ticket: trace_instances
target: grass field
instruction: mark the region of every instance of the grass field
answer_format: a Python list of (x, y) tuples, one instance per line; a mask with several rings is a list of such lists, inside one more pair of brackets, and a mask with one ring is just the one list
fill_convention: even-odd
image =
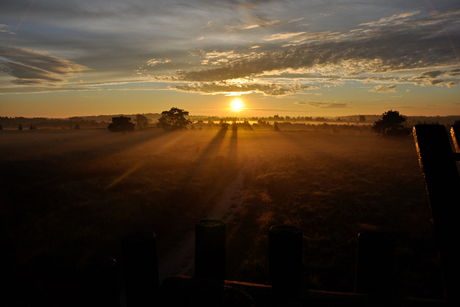
[(227, 225), (228, 279), (265, 283), (268, 279), (268, 228), (273, 225), (288, 224), (300, 227), (304, 233), (304, 283), (309, 288), (336, 291), (353, 292), (357, 235), (361, 230), (374, 229), (390, 232), (396, 239), (394, 270), (396, 293), (400, 295), (434, 298), (442, 298), (442, 286), (436, 249), (429, 219), (429, 214), (413, 139), (385, 139), (366, 132), (342, 131), (241, 131), (198, 130), (168, 133), (153, 129), (124, 134), (110, 133), (106, 130), (56, 130), (0, 131), (2, 242), (5, 251), (2, 261), (10, 272), (18, 272), (27, 278), (12, 279), (11, 286), (25, 282), (32, 294), (48, 297), (65, 296), (68, 284), (61, 282), (77, 261), (94, 254), (109, 254), (120, 260), (121, 236), (133, 230), (151, 230), (157, 234), (160, 257), (170, 250), (195, 223), (206, 216), (227, 186), (243, 171), (244, 198), (234, 217)]

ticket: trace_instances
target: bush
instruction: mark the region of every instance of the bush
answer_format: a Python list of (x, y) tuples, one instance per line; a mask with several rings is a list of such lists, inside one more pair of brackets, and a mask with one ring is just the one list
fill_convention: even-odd
[(134, 124), (130, 122), (131, 118), (122, 116), (118, 117), (114, 117), (112, 118), (112, 122), (113, 123), (109, 124), (108, 128), (110, 132), (119, 132), (134, 131), (135, 124)]

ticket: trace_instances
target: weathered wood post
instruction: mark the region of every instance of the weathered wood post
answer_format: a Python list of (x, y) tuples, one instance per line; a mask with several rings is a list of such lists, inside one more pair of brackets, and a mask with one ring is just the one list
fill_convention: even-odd
[(150, 306), (154, 306), (157, 301), (159, 288), (159, 280), (156, 237), (155, 233), (139, 231), (139, 232), (130, 233), (122, 238), (122, 252), (123, 258), (124, 278), (126, 290), (127, 307)]
[(457, 247), (460, 246), (460, 225), (459, 221), (460, 213), (460, 179), (455, 160), (456, 156), (452, 151), (447, 132), (443, 125), (416, 125), (414, 128), (414, 137), (420, 165), (425, 183), (431, 215), (431, 219), (437, 240), (446, 295), (446, 297), (450, 304), (457, 305), (460, 301), (459, 291), (460, 287), (460, 254)]
[(392, 294), (393, 287), (392, 272), (393, 265), (394, 239), (387, 234), (376, 231), (364, 231), (358, 234), (357, 259), (355, 281), (355, 293), (363, 293), (384, 296), (388, 296)]
[(454, 146), (457, 153), (460, 154), (460, 125), (456, 125), (451, 127), (451, 138), (452, 136)]
[(269, 281), (272, 286), (276, 288), (296, 289), (300, 288), (302, 280), (302, 252), (303, 234), (302, 230), (296, 227), (284, 225), (270, 227), (269, 232)]
[(202, 220), (196, 224), (195, 245), (195, 277), (225, 280), (226, 262), (226, 224), (221, 220)]
[(120, 296), (118, 284), (118, 275), (115, 258), (103, 256), (99, 256), (86, 259), (78, 263), (75, 268), (76, 282), (75, 281), (76, 291), (76, 300), (77, 306), (102, 307), (120, 307)]

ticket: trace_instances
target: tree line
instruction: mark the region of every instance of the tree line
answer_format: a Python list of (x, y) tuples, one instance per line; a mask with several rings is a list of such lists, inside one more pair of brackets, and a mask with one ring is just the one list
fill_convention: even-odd
[[(75, 129), (79, 129), (86, 126), (93, 127), (108, 127), (109, 131), (114, 132), (128, 132), (136, 129), (146, 129), (149, 125), (149, 118), (144, 115), (138, 114), (134, 117), (120, 116), (112, 117), (112, 123), (102, 122), (98, 122), (93, 119), (87, 120), (77, 117), (66, 119), (32, 118), (16, 117), (0, 117), (0, 130), (3, 129), (2, 122), (9, 126), (16, 125), (20, 131), (27, 127), (31, 130), (35, 130), (39, 126), (51, 127), (50, 126)], [(426, 123), (437, 124), (441, 120), (453, 120), (451, 119), (459, 116), (438, 117), (436, 122), (419, 121), (415, 123), (413, 118), (408, 126), (407, 121), (408, 117), (402, 115), (397, 111), (389, 110), (381, 115), (380, 119), (376, 120), (371, 127), (372, 131), (380, 135), (397, 136), (405, 136), (410, 134), (412, 130), (409, 126), (419, 123)], [(160, 116), (155, 126), (166, 131), (185, 130), (194, 122), (190, 119), (189, 112), (178, 108), (174, 107), (169, 110), (163, 111)], [(308, 117), (293, 117), (276, 115), (272, 117), (251, 117), (250, 120), (257, 120), (257, 126), (262, 127), (266, 127), (271, 126), (269, 121), (274, 121), (273, 126), (273, 130), (280, 131), (279, 121), (284, 124), (294, 122), (300, 119), (309, 119), (319, 122), (327, 122), (331, 120), (324, 117), (318, 117), (314, 118)], [(241, 120), (236, 117), (222, 117), (218, 125), (223, 130), (227, 130), (230, 126), (229, 122), (233, 122), (232, 129), (237, 129), (236, 122)], [(348, 119), (354, 119), (358, 123), (364, 123), (368, 122), (364, 115), (337, 118), (334, 122), (342, 122)], [(254, 130), (247, 119), (243, 124), (238, 124), (246, 130)], [(220, 119), (217, 117), (209, 117), (208, 123), (209, 127), (215, 126), (213, 119)], [(196, 122), (203, 125), (204, 121), (200, 119)], [(460, 124), (460, 119), (457, 119), (453, 124)], [(20, 122), (26, 122), (25, 126)], [(425, 117), (414, 117), (422, 119)], [(193, 125), (189, 128), (194, 129)]]
[[(374, 132), (380, 135), (391, 136), (406, 136), (411, 134), (412, 129), (404, 126), (407, 118), (399, 113), (399, 111), (390, 110), (384, 113), (383, 112), (381, 119), (374, 122), (371, 128)], [(174, 107), (169, 110), (161, 112), (161, 116), (158, 120), (157, 127), (166, 131), (185, 130), (192, 122), (191, 120), (186, 118), (190, 112)], [(134, 131), (135, 124), (130, 122), (130, 118), (121, 116), (122, 117), (114, 117), (111, 124), (109, 126), (109, 130), (113, 132), (117, 132)], [(137, 125), (141, 128), (146, 127), (147, 123), (147, 119), (141, 115), (137, 115), (136, 119)], [(231, 125), (225, 121), (221, 120), (220, 124), (222, 130), (227, 130)], [(277, 121), (275, 121), (273, 126), (275, 131), (280, 131), (280, 129)], [(360, 116), (358, 122), (366, 122), (366, 118), (364, 116)], [(258, 122), (259, 125), (267, 125), (267, 122), (259, 119)], [(234, 120), (232, 126), (233, 131), (237, 129), (236, 120)], [(246, 121), (243, 123), (246, 124), (252, 129), (250, 123)], [(455, 124), (460, 124), (460, 119), (454, 123)], [(281, 118), (277, 115), (275, 115), (276, 120)]]

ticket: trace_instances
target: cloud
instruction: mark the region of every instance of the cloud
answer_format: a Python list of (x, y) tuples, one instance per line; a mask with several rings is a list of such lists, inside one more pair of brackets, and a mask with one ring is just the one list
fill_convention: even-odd
[(400, 24), (406, 21), (408, 17), (410, 17), (416, 15), (420, 13), (420, 11), (413, 11), (411, 12), (402, 13), (398, 14), (395, 14), (389, 17), (382, 18), (378, 21), (360, 24), (360, 26), (378, 27), (391, 25), (392, 24)]
[(347, 103), (343, 102), (306, 102), (302, 101), (300, 102), (295, 102), (295, 104), (301, 105), (305, 105), (317, 108), (345, 108), (347, 107)]
[(455, 70), (451, 70), (451, 71), (446, 73), (445, 75), (448, 76), (452, 76), (452, 77), (456, 76), (460, 76), (460, 69), (453, 69)]
[(150, 66), (154, 66), (158, 64), (163, 64), (171, 62), (171, 60), (166, 58), (162, 58), (164, 59), (151, 59), (147, 61), (147, 65)]
[(211, 95), (220, 94), (224, 94), (228, 95), (234, 93), (244, 94), (255, 93), (261, 93), (267, 96), (283, 96), (297, 93), (303, 90), (311, 89), (311, 87), (303, 85), (292, 85), (270, 84), (251, 83), (247, 84), (236, 84), (225, 82), (213, 82), (209, 83), (198, 83), (178, 85), (173, 85), (168, 87), (169, 89), (173, 89), (181, 91), (198, 93)]
[(371, 76), (373, 77), (369, 77), (365, 79), (365, 82), (368, 83), (373, 82), (373, 81), (381, 79), (381, 77), (379, 76)]
[(13, 83), (20, 84), (37, 84), (41, 83), (45, 81), (54, 82), (62, 82), (66, 81), (63, 78), (55, 77), (57, 74), (50, 73), (49, 71), (31, 66), (26, 65), (19, 63), (11, 62), (7, 62), (3, 64), (4, 66), (4, 71), (17, 78)]
[(288, 21), (288, 23), (294, 23), (298, 21), (304, 20), (306, 18), (302, 17), (300, 18), (299, 18)]
[[(337, 7), (329, 1), (320, 1), (316, 4), (287, 0), (236, 0), (214, 1), (205, 0), (187, 1), (171, 0), (166, 6), (163, 2), (142, 0), (131, 3), (115, 0), (108, 6), (99, 1), (82, 0), (77, 3), (52, 0), (34, 6), (14, 43), (30, 53), (32, 58), (38, 58), (39, 52), (30, 50), (59, 50), (55, 55), (74, 60), (73, 65), (83, 64), (80, 69), (67, 67), (56, 73), (54, 64), (41, 65), (16, 58), (10, 58), (0, 66), (16, 79), (15, 84), (62, 84), (74, 73), (91, 67), (98, 73), (90, 75), (102, 82), (132, 78), (133, 69), (142, 66), (135, 78), (153, 81), (161, 75), (173, 77), (165, 80), (171, 81), (219, 83), (240, 78), (264, 77), (271, 78), (268, 86), (263, 81), (260, 87), (245, 85), (249, 90), (267, 94), (296, 93), (294, 85), (302, 78), (313, 80), (303, 83), (319, 82), (326, 77), (364, 82), (366, 77), (386, 73), (397, 79), (402, 73), (421, 77), (418, 71), (428, 71), (423, 80), (412, 80), (368, 79), (373, 86), (383, 83), (416, 82), (432, 85), (427, 81), (433, 78), (446, 79), (443, 84), (456, 81), (455, 77), (460, 75), (460, 71), (450, 70), (458, 63), (437, 16), (425, 10), (417, 11), (411, 5), (393, 1), (391, 5), (382, 0), (365, 7), (357, 2), (348, 2), (349, 11)], [(460, 50), (458, 23), (460, 11), (451, 9), (459, 6), (439, 4), (436, 8), (456, 48)], [(7, 32), (16, 27), (11, 16), (21, 16), (24, 12), (23, 4), (6, 5), (0, 11), (0, 18), (5, 25), (0, 25), (0, 34), (4, 39), (10, 36)], [(181, 88), (187, 91), (208, 91), (210, 86)], [(280, 90), (274, 87), (273, 83), (284, 83)], [(443, 75), (433, 76), (434, 71), (446, 71)], [(222, 87), (213, 92), (227, 91)]]
[(374, 88), (375, 89), (370, 90), (370, 92), (386, 93), (389, 92), (395, 92), (395, 87), (396, 89), (397, 85), (391, 85), (387, 86), (383, 85), (379, 85)]
[[(403, 23), (395, 26), (393, 21), (402, 20), (418, 14), (418, 12), (410, 12), (391, 16), (384, 20), (379, 20), (379, 27), (369, 32), (362, 31), (305, 33), (306, 32), (289, 32), (274, 34), (266, 37), (265, 40), (270, 41), (286, 39), (295, 39), (302, 42), (289, 48), (261, 52), (245, 58), (233, 58), (217, 67), (198, 70), (192, 70), (178, 71), (175, 79), (182, 81), (194, 81), (207, 82), (268, 75), (272, 72), (281, 72), (291, 70), (308, 70), (312, 73), (320, 73), (325, 72), (351, 76), (368, 73), (389, 73), (407, 70), (424, 69), (436, 67), (447, 67), (456, 65), (456, 60), (450, 45), (446, 43), (446, 37), (439, 34), (439, 28), (420, 25), (420, 22), (432, 21), (432, 17), (416, 20), (409, 26)], [(433, 77), (441, 74), (442, 70), (434, 70), (425, 73), (425, 77)], [(460, 50), (460, 39), (452, 39), (455, 48)], [(398, 52), (388, 52), (394, 49)]]
[(0, 56), (6, 59), (0, 63), (2, 71), (3, 71), (16, 78), (12, 82), (19, 85), (23, 85), (42, 84), (46, 83), (51, 84), (65, 82), (67, 77), (69, 77), (74, 73), (89, 70), (89, 68), (68, 60), (63, 59), (53, 56), (46, 52), (37, 51), (23, 48), (8, 48), (0, 46)]
[(428, 84), (433, 85), (435, 85), (442, 86), (444, 82), (444, 80), (436, 79), (431, 79), (433, 80), (428, 80)]
[(246, 26), (244, 26), (240, 29), (246, 30), (261, 27), (258, 25), (250, 25)]
[[(338, 82), (334, 82), (331, 84), (325, 84), (321, 87), (328, 88), (341, 86), (345, 84), (344, 82), (340, 82), (336, 81)], [(327, 80), (326, 82), (328, 82)]]
[(282, 40), (286, 40), (291, 39), (295, 37), (298, 37), (306, 33), (307, 32), (298, 32), (294, 33), (280, 33), (274, 34), (268, 37), (267, 37), (263, 39), (267, 41)]
[(4, 24), (0, 24), (0, 33), (14, 34), (14, 32), (10, 30), (12, 28), (9, 26)]
[(420, 74), (419, 78), (437, 78), (439, 76), (444, 74), (445, 72), (446, 71), (441, 71), (437, 70), (439, 71), (430, 71), (424, 72)]

